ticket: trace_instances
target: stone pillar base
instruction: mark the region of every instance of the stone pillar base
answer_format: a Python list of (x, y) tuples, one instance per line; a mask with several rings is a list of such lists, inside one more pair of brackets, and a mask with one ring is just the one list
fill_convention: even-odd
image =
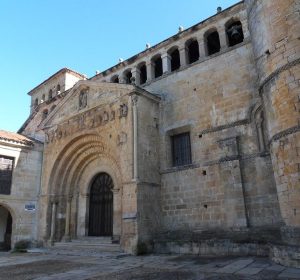
[(63, 236), (62, 241), (67, 242), (71, 242), (71, 237), (69, 236)]
[(300, 241), (300, 228), (298, 227), (285, 226), (280, 228), (281, 232), (282, 240), (290, 245), (298, 245), (299, 247)]

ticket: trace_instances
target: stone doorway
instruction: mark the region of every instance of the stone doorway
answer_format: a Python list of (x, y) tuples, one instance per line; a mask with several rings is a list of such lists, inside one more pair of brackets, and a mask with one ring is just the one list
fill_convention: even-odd
[(89, 217), (88, 236), (112, 236), (113, 234), (113, 182), (111, 177), (106, 173), (100, 173), (93, 178), (90, 190), (89, 207)]
[(12, 226), (12, 217), (8, 209), (0, 205), (0, 250), (10, 250), (11, 248), (11, 244)]

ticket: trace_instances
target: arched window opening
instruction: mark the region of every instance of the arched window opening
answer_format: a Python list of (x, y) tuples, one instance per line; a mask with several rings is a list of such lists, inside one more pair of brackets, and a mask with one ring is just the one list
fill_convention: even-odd
[(146, 65), (144, 64), (142, 65), (141, 65), (139, 69), (140, 71), (140, 83), (141, 85), (145, 83), (146, 83), (147, 79), (147, 72)]
[(199, 45), (197, 40), (193, 39), (189, 41), (188, 41), (186, 45), (188, 57), (188, 63), (190, 64), (196, 62), (198, 60), (199, 60), (200, 55), (199, 52)]
[(47, 118), (48, 114), (48, 110), (46, 108), (43, 112), (42, 120), (43, 118), (43, 120)]
[(180, 56), (178, 48), (175, 48), (168, 52), (169, 56), (170, 54), (171, 60), (171, 72), (172, 72), (180, 68)]
[(48, 98), (48, 100), (51, 100), (53, 97), (53, 93), (51, 88), (49, 91)]
[(35, 107), (38, 106), (38, 98), (36, 98), (34, 104)]
[(61, 89), (60, 84), (58, 84), (56, 88), (56, 92), (57, 94), (60, 93)]
[(126, 73), (125, 71), (124, 78), (126, 84), (130, 84), (131, 82), (132, 74), (130, 70), (129, 69)]
[(41, 102), (44, 102), (45, 100), (45, 93), (44, 95), (43, 93)]
[(157, 78), (161, 76), (162, 76), (163, 73), (162, 60), (160, 55), (159, 57), (157, 57), (152, 60), (154, 68), (154, 77)]
[(220, 42), (219, 35), (217, 31), (214, 31), (206, 35), (206, 40), (207, 54), (210, 55), (214, 54), (220, 51), (221, 47), (220, 46)]
[(232, 21), (227, 24), (226, 25), (226, 30), (228, 45), (230, 47), (238, 44), (242, 42), (243, 42), (244, 38), (243, 30), (242, 29), (242, 25), (240, 21), (236, 21), (232, 22)]
[(112, 83), (119, 83), (119, 77), (117, 76), (113, 76), (111, 80)]
[(1, 205), (0, 206), (0, 248), (4, 250), (9, 250), (11, 249), (11, 245), (12, 227), (12, 222), (13, 222), (11, 214), (6, 208)]

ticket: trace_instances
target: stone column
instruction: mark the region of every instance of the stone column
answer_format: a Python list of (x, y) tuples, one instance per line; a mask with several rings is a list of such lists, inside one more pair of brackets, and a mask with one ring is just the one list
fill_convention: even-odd
[(183, 47), (179, 48), (180, 60), (180, 67), (183, 68), (188, 64), (187, 49), (184, 45)]
[(133, 95), (132, 98), (133, 117), (133, 179), (136, 180), (138, 179), (138, 122), (137, 117), (138, 119), (137, 107), (138, 97), (137, 95)]
[(221, 48), (220, 51), (221, 51), (227, 48), (227, 36), (225, 28), (225, 26), (221, 25), (223, 26), (219, 26), (217, 30), (219, 34), (220, 44)]
[(67, 199), (66, 215), (65, 228), (64, 241), (69, 242), (71, 241), (70, 234), (70, 227), (71, 213), (72, 197), (73, 196), (69, 196)]
[(203, 33), (200, 38), (199, 36), (197, 39), (198, 39), (199, 49), (199, 54), (200, 58), (207, 56), (206, 44)]
[(162, 53), (161, 59), (162, 57), (163, 73), (163, 74), (171, 72), (171, 56), (167, 53), (163, 54)]
[(147, 63), (146, 61), (147, 77), (147, 81), (145, 82), (149, 82), (153, 80), (154, 78), (154, 67), (152, 61), (148, 61)]
[(55, 239), (56, 222), (56, 214), (58, 201), (55, 199), (54, 198), (51, 202), (52, 206), (51, 223), (50, 239), (50, 243), (53, 247)]
[(134, 80), (133, 84), (138, 85), (140, 85), (140, 70), (136, 68), (134, 68), (131, 70), (132, 76), (132, 77)]
[(112, 236), (113, 241), (120, 241), (121, 233), (121, 228), (122, 210), (122, 203), (120, 203), (121, 199), (120, 194), (120, 190), (119, 188), (115, 189), (115, 188), (112, 190), (113, 194), (113, 238)]
[(119, 75), (119, 83), (125, 83), (125, 79), (123, 73)]

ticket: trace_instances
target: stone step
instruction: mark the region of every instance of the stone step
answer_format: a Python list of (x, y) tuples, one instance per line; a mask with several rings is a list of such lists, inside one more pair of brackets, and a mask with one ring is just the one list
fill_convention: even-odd
[(77, 243), (88, 243), (97, 244), (95, 243), (104, 244), (112, 244), (112, 240), (111, 237), (78, 237), (77, 239), (73, 239), (72, 242)]
[(70, 242), (55, 242), (53, 247), (51, 247), (51, 249), (58, 250), (62, 249), (65, 251), (83, 251), (104, 252), (122, 252), (121, 248), (119, 244), (106, 243), (96, 242), (97, 241), (91, 242), (93, 241), (85, 242), (81, 242), (78, 240), (73, 240)]

